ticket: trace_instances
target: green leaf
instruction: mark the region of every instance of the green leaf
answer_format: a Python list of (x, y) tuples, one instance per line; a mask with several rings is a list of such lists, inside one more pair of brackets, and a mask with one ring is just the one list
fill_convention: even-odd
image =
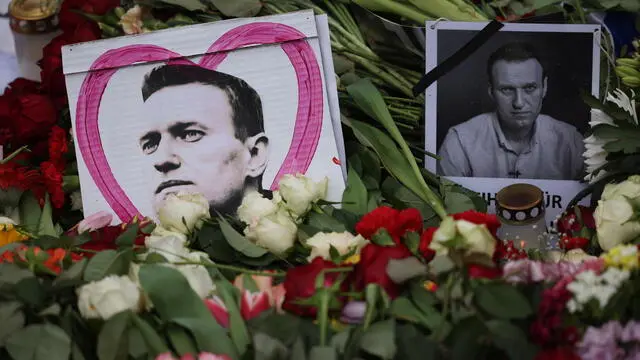
[(169, 351), (168, 347), (163, 340), (154, 329), (151, 325), (150, 325), (143, 319), (137, 315), (133, 313), (132, 321), (135, 326), (139, 331), (147, 346), (149, 350), (149, 354), (154, 357), (158, 355)]
[(530, 360), (534, 358), (538, 350), (535, 346), (528, 341), (526, 333), (520, 328), (504, 320), (490, 320), (485, 323), (491, 334), (494, 344), (501, 349), (513, 360)]
[(167, 328), (167, 333), (172, 345), (178, 355), (183, 356), (187, 354), (196, 354), (198, 351), (195, 342), (187, 330), (175, 324), (169, 324)]
[(30, 325), (14, 333), (6, 339), (6, 350), (13, 359), (18, 360), (40, 360), (67, 359), (71, 353), (71, 341), (66, 333), (60, 328), (52, 324), (44, 323), (46, 324), (36, 324)]
[(237, 289), (232, 285), (225, 281), (216, 281), (216, 290), (222, 299), (229, 315), (229, 327), (231, 338), (235, 346), (237, 351), (241, 354), (245, 353), (251, 341), (249, 333), (246, 327), (239, 308), (237, 299), (234, 293)]
[(395, 320), (391, 319), (373, 323), (364, 333), (361, 339), (360, 345), (361, 349), (368, 353), (376, 356), (382, 359), (393, 359), (397, 350), (395, 340)]
[[(414, 324), (406, 323), (398, 323), (396, 326), (396, 337), (398, 352), (395, 359), (410, 360), (429, 360), (442, 359), (439, 355), (440, 345), (423, 334)], [(467, 359), (474, 359), (473, 356)]]
[[(214, 319), (202, 300), (193, 290), (186, 279), (178, 270), (161, 265), (152, 265), (146, 264), (141, 266), (139, 273), (140, 283), (150, 298), (158, 314), (164, 321), (173, 322), (189, 329), (196, 341), (199, 350), (220, 354), (227, 354), (235, 358), (235, 349), (232, 341), (228, 338), (224, 329)], [(171, 284), (170, 289), (165, 284)]]
[(435, 214), (432, 208), (414, 192), (410, 190), (392, 177), (387, 177), (383, 182), (381, 187), (384, 197), (394, 205), (394, 207), (401, 208), (414, 208), (418, 209), (425, 220), (434, 217)]
[(136, 223), (127, 226), (124, 232), (121, 233), (115, 240), (116, 244), (120, 247), (129, 247), (133, 245), (138, 234), (139, 229), (139, 225)]
[(495, 317), (503, 319), (523, 319), (534, 313), (526, 297), (514, 287), (508, 284), (494, 283), (488, 283), (476, 288), (475, 293), (475, 301), (482, 310)]
[(255, 357), (251, 360), (266, 360), (287, 359), (291, 359), (288, 348), (280, 341), (273, 337), (267, 335), (261, 332), (253, 334), (253, 349), (255, 353)]
[(130, 326), (127, 331), (128, 343), (128, 354), (135, 359), (145, 356), (148, 352), (148, 347), (143, 336), (141, 331), (135, 326)]
[(419, 249), (420, 241), (420, 234), (417, 233), (413, 231), (409, 231), (404, 235), (402, 239), (404, 244), (407, 246), (412, 253), (417, 253)]
[(61, 309), (60, 305), (58, 303), (54, 303), (44, 309), (39, 312), (38, 311), (38, 316), (44, 317), (47, 316), (53, 316), (57, 317), (60, 315)]
[(133, 254), (130, 249), (118, 251), (110, 250), (102, 251), (98, 253), (89, 260), (84, 273), (84, 281), (98, 281), (108, 275), (124, 275), (128, 273), (130, 264), (133, 258)]
[(351, 120), (346, 124), (351, 127), (356, 137), (364, 145), (369, 147), (375, 151), (384, 166), (391, 174), (408, 188), (420, 197), (423, 201), (427, 201), (422, 194), (420, 183), (412, 172), (410, 164), (397, 147), (393, 140), (384, 132), (366, 123), (355, 120)]
[(256, 245), (247, 239), (242, 235), (235, 230), (227, 221), (223, 216), (219, 216), (219, 222), (220, 228), (223, 234), (229, 245), (241, 253), (251, 258), (257, 258), (262, 256), (268, 253), (268, 250)]
[(53, 282), (52, 286), (59, 288), (74, 286), (76, 286), (82, 283), (82, 275), (85, 268), (88, 262), (88, 258), (83, 258), (83, 259), (75, 263), (69, 268), (61, 273)]
[(452, 331), (451, 336), (452, 345), (451, 346), (451, 354), (452, 360), (462, 360), (473, 359), (480, 351), (483, 346), (482, 342), (487, 334), (487, 327), (475, 316), (463, 320), (457, 324)]
[(35, 276), (32, 272), (26, 269), (22, 268), (15, 264), (7, 263), (0, 263), (0, 286), (7, 284), (8, 285), (14, 285), (25, 279), (30, 278), (34, 278)]
[(310, 349), (309, 360), (337, 360), (338, 358), (337, 353), (335, 348), (330, 346), (315, 346)]
[(396, 245), (393, 239), (386, 229), (385, 228), (381, 228), (372, 236), (371, 240), (374, 244), (382, 246), (394, 246)]
[(164, 3), (178, 6), (183, 8), (189, 11), (204, 10), (206, 10), (207, 6), (202, 2), (198, 0), (159, 0), (159, 1)]
[(345, 224), (342, 223), (335, 218), (325, 213), (311, 212), (307, 216), (307, 221), (309, 225), (318, 229), (324, 232), (342, 232), (346, 231)]
[(258, 14), (262, 8), (262, 4), (260, 0), (236, 0), (232, 1), (226, 0), (206, 0), (211, 3), (223, 14), (227, 16), (234, 17), (252, 17)]
[(367, 211), (367, 204), (368, 200), (366, 187), (357, 173), (353, 168), (349, 167), (347, 179), (347, 185), (343, 193), (342, 200), (344, 209), (353, 213), (360, 215), (364, 215)]
[(17, 283), (15, 287), (15, 292), (17, 297), (31, 306), (37, 308), (43, 305), (45, 299), (47, 295), (45, 290), (41, 283), (40, 279), (33, 277), (29, 277), (31, 278), (26, 278)]
[(0, 303), (0, 324), (3, 324), (0, 327), (0, 349), (5, 345), (5, 341), (7, 337), (23, 328), (25, 321), (24, 315), (20, 309), (22, 305), (18, 302), (11, 301), (13, 302), (4, 302)]
[(123, 311), (114, 315), (106, 321), (99, 333), (97, 341), (97, 354), (99, 360), (113, 360), (125, 358), (128, 353), (128, 339), (126, 331), (129, 325), (131, 312), (127, 311)]
[(38, 228), (37, 235), (46, 235), (54, 237), (57, 237), (57, 232), (53, 223), (52, 214), (52, 209), (50, 201), (48, 194), (45, 194), (45, 200), (40, 217), (38, 223)]
[(217, 354), (225, 354), (230, 356), (234, 359), (238, 358), (233, 342), (227, 335), (226, 333), (214, 319), (210, 314), (208, 318), (179, 318), (172, 320), (176, 323), (188, 328), (195, 339), (200, 351), (209, 352)]
[(19, 206), (19, 211), (21, 226), (24, 227), (26, 231), (36, 234), (38, 230), (42, 211), (38, 201), (35, 197), (31, 191), (25, 191), (22, 195), (20, 199)]
[(469, 210), (475, 209), (475, 205), (472, 199), (468, 196), (462, 193), (452, 191), (445, 194), (444, 197), (444, 201), (447, 212), (452, 214), (459, 213)]
[(594, 135), (600, 139), (609, 140), (604, 146), (604, 149), (608, 151), (609, 153), (622, 152), (626, 154), (632, 154), (640, 150), (640, 144), (637, 139), (640, 137), (640, 129), (631, 125), (622, 125), (618, 127), (604, 124), (603, 125), (599, 125), (594, 128)]

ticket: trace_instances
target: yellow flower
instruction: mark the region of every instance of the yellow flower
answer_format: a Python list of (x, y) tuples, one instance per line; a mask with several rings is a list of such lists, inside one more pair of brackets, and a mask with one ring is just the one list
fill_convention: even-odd
[(638, 253), (638, 248), (634, 245), (618, 245), (611, 249), (607, 252), (602, 254), (601, 256), (605, 263), (606, 267), (616, 267), (628, 270), (632, 270), (638, 268), (639, 264)]
[(12, 222), (7, 222), (0, 224), (0, 246), (4, 246), (16, 242), (26, 240), (27, 236), (24, 235), (17, 230)]
[(360, 254), (355, 254), (351, 256), (344, 260), (343, 264), (346, 265), (355, 265), (359, 263), (360, 259)]
[(437, 290), (438, 288), (437, 284), (435, 282), (428, 280), (423, 283), (423, 285), (424, 289), (428, 291), (433, 292)]

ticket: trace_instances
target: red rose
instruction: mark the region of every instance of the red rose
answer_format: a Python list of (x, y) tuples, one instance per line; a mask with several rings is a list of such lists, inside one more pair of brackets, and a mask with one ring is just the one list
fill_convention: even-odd
[(64, 171), (64, 155), (68, 152), (67, 136), (67, 132), (59, 126), (54, 126), (51, 130), (49, 137), (48, 146), (48, 151), (50, 160), (56, 167), (60, 171)]
[(474, 278), (480, 278), (493, 279), (502, 276), (502, 272), (500, 268), (496, 267), (492, 268), (476, 264), (468, 264), (468, 273), (469, 277)]
[(38, 94), (26, 94), (18, 97), (13, 103), (12, 116), (13, 135), (15, 136), (15, 144), (29, 144), (40, 138), (45, 138), (51, 128), (57, 120), (57, 112), (52, 102), (47, 96)]
[[(575, 207), (567, 211), (565, 215), (560, 218), (557, 223), (557, 228), (558, 232), (566, 234), (573, 236), (574, 235), (581, 230), (582, 226), (578, 220)], [(577, 207), (579, 212), (580, 212), (580, 216), (585, 227), (589, 229), (596, 229), (593, 213), (593, 209), (581, 205)]]
[[(97, 252), (106, 250), (117, 249), (116, 240), (124, 231), (127, 228), (122, 225), (115, 226), (107, 226), (94, 231), (88, 232), (91, 239), (90, 241), (80, 246), (81, 249), (91, 251), (91, 253), (83, 253), (84, 256), (89, 258), (94, 256), (93, 252)], [(136, 246), (143, 246), (147, 235), (139, 231), (134, 243)], [(77, 230), (74, 230), (66, 234), (70, 236), (77, 236)]]
[(65, 195), (62, 186), (63, 181), (62, 174), (56, 167), (53, 163), (49, 161), (44, 161), (40, 166), (42, 174), (43, 182), (47, 192), (49, 193), (52, 206), (55, 208), (60, 208), (63, 206), (65, 199)]
[(487, 228), (495, 237), (498, 229), (501, 225), (496, 215), (480, 212), (473, 210), (469, 210), (464, 212), (455, 214), (453, 216), (454, 220), (465, 220), (475, 224), (485, 224)]
[(434, 233), (437, 231), (438, 227), (432, 227), (425, 230), (422, 234), (420, 238), (419, 248), (418, 249), (420, 253), (425, 259), (427, 261), (431, 261), (435, 255), (435, 251), (429, 247), (432, 241)]
[[(316, 257), (311, 263), (293, 268), (287, 271), (284, 283), (285, 293), (285, 299), (282, 308), (292, 313), (303, 316), (315, 316), (317, 313), (317, 308), (313, 306), (301, 305), (293, 302), (298, 300), (307, 299), (313, 296), (316, 293), (315, 286), (316, 277), (325, 269), (330, 269), (338, 267), (333, 262), (327, 261), (320, 257)], [(324, 273), (324, 286), (328, 287), (332, 286), (340, 274), (336, 272)]]
[(387, 265), (391, 259), (403, 259), (413, 256), (408, 248), (402, 244), (391, 247), (375, 245), (370, 243), (361, 250), (360, 257), (360, 262), (356, 265), (354, 275), (354, 285), (359, 290), (364, 289), (366, 285), (374, 283), (379, 285), (384, 288), (388, 295), (392, 298), (398, 297), (400, 290), (399, 285), (393, 282), (387, 274)]
[(18, 96), (24, 94), (32, 93), (36, 93), (40, 92), (40, 83), (28, 79), (22, 78), (17, 78), (8, 85), (4, 92), (3, 96)]
[(420, 213), (417, 209), (411, 208), (400, 211), (386, 206), (381, 206), (364, 215), (356, 225), (355, 230), (364, 237), (370, 239), (381, 229), (385, 229), (396, 243), (400, 244), (400, 239), (406, 232), (411, 231), (421, 232), (422, 228), (422, 218)]
[(77, 26), (86, 26), (86, 24), (91, 24), (97, 28), (96, 24), (92, 22), (82, 15), (73, 11), (80, 11), (89, 14), (103, 15), (112, 9), (120, 5), (120, 0), (64, 0), (61, 6), (59, 16), (59, 27), (65, 32), (72, 32)]
[(589, 239), (582, 237), (570, 237), (566, 235), (561, 238), (559, 242), (559, 246), (566, 251), (574, 249), (585, 249), (589, 244)]
[(580, 360), (580, 356), (577, 355), (572, 347), (556, 347), (558, 348), (545, 349), (537, 354), (535, 360)]

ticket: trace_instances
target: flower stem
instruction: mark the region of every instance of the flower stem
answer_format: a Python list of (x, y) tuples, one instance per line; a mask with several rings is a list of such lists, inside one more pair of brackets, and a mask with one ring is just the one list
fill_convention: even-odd
[(282, 277), (286, 276), (286, 272), (280, 271), (276, 271), (272, 272), (264, 271), (252, 270), (234, 266), (230, 265), (217, 264), (213, 263), (203, 262), (181, 261), (183, 262), (176, 262), (171, 264), (178, 265), (201, 265), (207, 267), (233, 271), (240, 272), (245, 274), (263, 276), (278, 277)]
[(328, 322), (329, 303), (331, 299), (330, 296), (332, 295), (326, 290), (322, 290), (320, 300), (320, 304), (317, 315), (317, 321), (320, 327), (320, 346), (325, 346), (327, 343)]

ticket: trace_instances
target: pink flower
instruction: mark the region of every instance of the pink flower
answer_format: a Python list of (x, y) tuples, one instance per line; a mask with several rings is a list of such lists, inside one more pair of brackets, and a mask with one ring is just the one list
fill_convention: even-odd
[(223, 301), (217, 296), (213, 296), (212, 298), (208, 298), (204, 300), (205, 304), (215, 319), (222, 327), (227, 328), (229, 325), (229, 314), (227, 309)]
[[(270, 307), (275, 307), (277, 312), (282, 312), (282, 305), (284, 301), (285, 291), (283, 283), (273, 287), (273, 276), (250, 275), (251, 278), (255, 284), (259, 293), (265, 293), (269, 300)], [(248, 275), (238, 275), (234, 281), (234, 286), (240, 290), (244, 298), (244, 291), (246, 290), (244, 286), (244, 277)]]
[(269, 297), (267, 292), (262, 292), (252, 293), (248, 290), (244, 290), (241, 299), (240, 310), (242, 317), (245, 321), (255, 318), (263, 312), (271, 309), (272, 308)]
[(179, 360), (175, 358), (172, 353), (168, 352), (160, 354), (154, 359), (157, 360)]
[(85, 218), (77, 224), (77, 231), (79, 234), (81, 233), (94, 231), (110, 225), (113, 219), (113, 215), (105, 211), (100, 211)]
[(192, 354), (186, 354), (179, 358), (174, 357), (170, 352), (166, 352), (168, 353), (163, 353), (157, 356), (154, 360), (231, 360), (231, 358), (225, 355), (218, 355), (206, 352), (202, 352), (198, 354), (197, 358)]

